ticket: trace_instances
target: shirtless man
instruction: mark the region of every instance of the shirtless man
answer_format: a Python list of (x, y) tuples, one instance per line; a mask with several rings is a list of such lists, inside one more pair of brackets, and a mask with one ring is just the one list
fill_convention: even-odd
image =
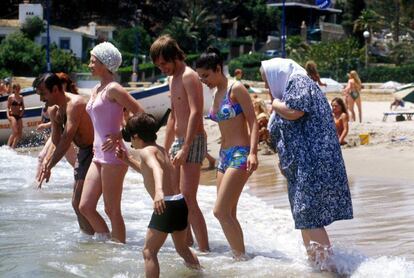
[[(180, 181), (180, 189), (186, 200), (189, 211), (189, 222), (194, 232), (200, 251), (209, 251), (208, 235), (205, 221), (196, 199), (200, 176), (201, 165), (207, 151), (207, 145), (203, 122), (203, 91), (201, 83), (196, 72), (186, 65), (184, 61), (185, 55), (178, 45), (176, 41), (169, 36), (160, 36), (152, 45), (150, 49), (151, 58), (154, 63), (162, 72), (170, 77), (169, 81), (171, 96), (171, 113), (167, 122), (166, 135), (164, 146), (169, 151), (176, 173)], [(188, 229), (188, 234), (187, 241), (190, 246), (192, 244), (191, 229)]]
[(48, 182), (51, 174), (51, 170), (61, 159), (65, 154), (71, 145), (72, 140), (79, 149), (75, 165), (74, 172), (75, 181), (72, 199), (72, 204), (78, 219), (80, 229), (87, 234), (93, 235), (94, 231), (92, 227), (85, 217), (79, 212), (79, 204), (83, 187), (84, 180), (93, 156), (92, 147), (94, 136), (92, 123), (90, 118), (86, 111), (86, 102), (83, 97), (69, 93), (64, 92), (60, 78), (55, 73), (46, 73), (36, 80), (33, 84), (40, 96), (41, 100), (46, 102), (52, 126), (51, 136), (53, 145), (48, 151), (42, 165), (42, 171), (38, 179), (38, 187), (41, 188), (43, 181)]

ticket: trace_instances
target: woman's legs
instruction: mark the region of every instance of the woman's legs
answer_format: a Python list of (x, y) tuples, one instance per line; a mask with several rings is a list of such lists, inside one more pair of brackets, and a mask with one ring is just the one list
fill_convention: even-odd
[(362, 123), (362, 105), (361, 96), (359, 96), (355, 101), (357, 105), (359, 117), (359, 122)]
[(245, 249), (242, 229), (236, 217), (237, 205), (242, 190), (249, 176), (248, 172), (242, 169), (228, 168), (225, 173), (218, 172), (217, 177), (217, 198), (214, 209), (214, 215), (219, 220), (225, 235), (231, 247), (235, 257), (240, 260), (245, 253)]
[(301, 229), (303, 241), (307, 251), (308, 257), (311, 261), (318, 265), (322, 269), (320, 270), (336, 271), (336, 267), (332, 261), (329, 261), (329, 257), (332, 255), (331, 244), (327, 233), (324, 227), (320, 228), (312, 229)]
[(355, 103), (353, 98), (351, 96), (347, 96), (346, 99), (347, 107), (350, 117), (350, 121), (355, 121), (356, 119), (356, 117), (354, 109), (354, 103)]
[(122, 165), (106, 164), (102, 166), (101, 174), (102, 180), (102, 190), (104, 201), (105, 211), (109, 218), (111, 222), (112, 232), (112, 239), (120, 242), (125, 243), (126, 234), (124, 221), (121, 212), (121, 202), (124, 178), (128, 168), (127, 165), (121, 164)]
[(101, 171), (102, 165), (92, 162), (88, 170), (85, 180), (79, 207), (81, 214), (85, 216), (95, 231), (95, 232), (100, 234), (104, 233), (106, 234), (110, 232), (104, 220), (101, 216), (96, 210), (98, 201), (102, 194), (102, 190)]
[(22, 132), (23, 126), (22, 119), (20, 119), (16, 121), (17, 123), (16, 122), (16, 127), (17, 127), (15, 136), (12, 144), (12, 148), (15, 148), (20, 140), (22, 136)]
[(15, 118), (11, 116), (9, 120), (10, 125), (12, 132), (9, 137), (7, 144), (8, 146), (12, 147), (13, 145), (14, 140), (16, 135), (18, 131), (17, 122)]

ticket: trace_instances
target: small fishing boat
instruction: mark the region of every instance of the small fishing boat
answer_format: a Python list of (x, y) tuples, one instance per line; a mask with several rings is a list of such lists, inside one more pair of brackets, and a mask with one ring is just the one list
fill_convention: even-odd
[[(160, 84), (155, 84), (146, 88), (126, 88), (132, 96), (140, 102), (146, 112), (152, 114), (157, 118), (161, 118), (170, 106), (169, 90), (169, 86), (167, 82)], [(24, 98), (25, 108), (25, 112), (23, 116), (23, 138), (33, 137), (37, 134), (36, 129), (37, 125), (41, 123), (41, 113), (44, 106), (44, 102), (41, 102), (33, 87), (32, 87), (22, 89), (21, 94)], [(11, 133), (10, 125), (6, 115), (7, 105), (7, 96), (2, 96), (0, 99), (0, 143), (5, 143)], [(204, 112), (207, 113), (212, 100), (212, 91), (207, 87), (203, 85), (204, 104)], [(86, 91), (81, 89), (81, 90), (81, 94)]]

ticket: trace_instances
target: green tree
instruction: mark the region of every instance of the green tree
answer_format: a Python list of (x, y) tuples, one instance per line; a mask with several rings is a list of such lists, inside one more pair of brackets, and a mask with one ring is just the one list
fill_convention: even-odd
[(43, 55), (41, 47), (26, 37), (21, 32), (17, 32), (9, 35), (4, 39), (0, 45), (0, 68), (4, 68), (10, 71), (15, 75), (32, 76), (36, 75), (42, 71), (42, 66), (45, 62), (44, 63), (45, 56)]
[[(68, 73), (76, 71), (80, 66), (80, 61), (71, 53), (62, 49), (58, 48), (56, 44), (52, 44), (51, 47), (50, 57), (51, 61), (52, 69), (53, 72), (68, 72)], [(41, 69), (45, 69), (46, 67), (46, 60), (42, 59)], [(42, 52), (44, 58), (46, 54), (44, 49)]]
[(361, 12), (361, 14), (354, 23), (354, 32), (368, 30), (370, 33), (370, 37), (373, 33), (374, 29), (378, 29), (384, 25), (384, 17), (380, 15), (373, 10), (369, 9), (366, 9)]
[(340, 41), (322, 42), (319, 44), (312, 45), (306, 56), (306, 60), (313, 60), (317, 63), (319, 72), (320, 72), (321, 76), (329, 76), (341, 81), (346, 81), (347, 78), (346, 73), (353, 69), (358, 69), (364, 56), (363, 53), (363, 49), (359, 49), (358, 42), (352, 38)]
[(414, 46), (412, 43), (402, 42), (396, 44), (392, 46), (390, 53), (390, 56), (392, 60), (395, 64), (399, 66), (401, 65), (414, 64)]
[(398, 43), (399, 37), (401, 31), (409, 31), (414, 25), (410, 29), (410, 24), (413, 22), (412, 19), (414, 16), (414, 2), (411, 0), (367, 0), (369, 8), (375, 10), (379, 14), (380, 14), (390, 20), (385, 21), (387, 27), (391, 29), (393, 34), (393, 40)]
[(32, 40), (46, 30), (45, 29), (45, 28), (43, 20), (36, 16), (28, 18), (27, 18), (25, 22), (22, 24), (21, 28), (21, 32), (27, 36), (28, 38)]
[(189, 53), (193, 48), (198, 39), (199, 34), (195, 31), (192, 31), (189, 22), (183, 19), (178, 17), (174, 17), (173, 19), (162, 32), (164, 34), (168, 34), (172, 37), (177, 41), (184, 52)]
[(199, 4), (194, 2), (190, 5), (189, 5), (185, 11), (182, 11), (183, 20), (188, 23), (190, 30), (193, 31), (196, 36), (196, 43), (194, 48), (195, 52), (198, 52), (200, 46), (202, 49), (206, 48), (212, 39), (212, 25), (215, 18), (216, 20), (216, 16), (211, 15), (206, 8), (204, 8)]
[(362, 11), (366, 8), (365, 0), (338, 0), (335, 5), (338, 8), (343, 10), (343, 14), (339, 16), (341, 21), (342, 21), (342, 25), (347, 35), (355, 38), (359, 41), (362, 46), (363, 43), (362, 32), (356, 32), (358, 33), (353, 32), (354, 22), (360, 15)]
[(299, 63), (304, 63), (306, 60), (306, 56), (311, 47), (305, 42), (304, 42), (300, 36), (288, 36), (286, 44), (286, 48), (287, 56), (292, 59), (298, 62)]
[(133, 53), (136, 53), (137, 49), (137, 41), (139, 38), (139, 53), (141, 54), (148, 55), (148, 53), (152, 40), (146, 30), (141, 26), (137, 26), (130, 28), (122, 28), (116, 31), (113, 39), (117, 42), (120, 49), (122, 51)]

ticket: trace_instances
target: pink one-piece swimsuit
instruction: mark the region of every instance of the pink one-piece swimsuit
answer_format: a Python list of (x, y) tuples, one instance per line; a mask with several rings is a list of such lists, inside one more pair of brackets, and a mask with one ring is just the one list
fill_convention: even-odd
[[(96, 94), (97, 89), (99, 85), (93, 89), (92, 96), (87, 104), (86, 109), (92, 121), (94, 129), (94, 139), (93, 146), (94, 154), (93, 161), (95, 162), (107, 164), (124, 164), (115, 155), (115, 150), (111, 151), (102, 151), (102, 145), (111, 134), (117, 134), (120, 132), (123, 115), (123, 108), (121, 105), (114, 101), (109, 100), (107, 96), (107, 89), (111, 83), (108, 83), (100, 93)], [(121, 140), (121, 146), (125, 149), (123, 142)]]

